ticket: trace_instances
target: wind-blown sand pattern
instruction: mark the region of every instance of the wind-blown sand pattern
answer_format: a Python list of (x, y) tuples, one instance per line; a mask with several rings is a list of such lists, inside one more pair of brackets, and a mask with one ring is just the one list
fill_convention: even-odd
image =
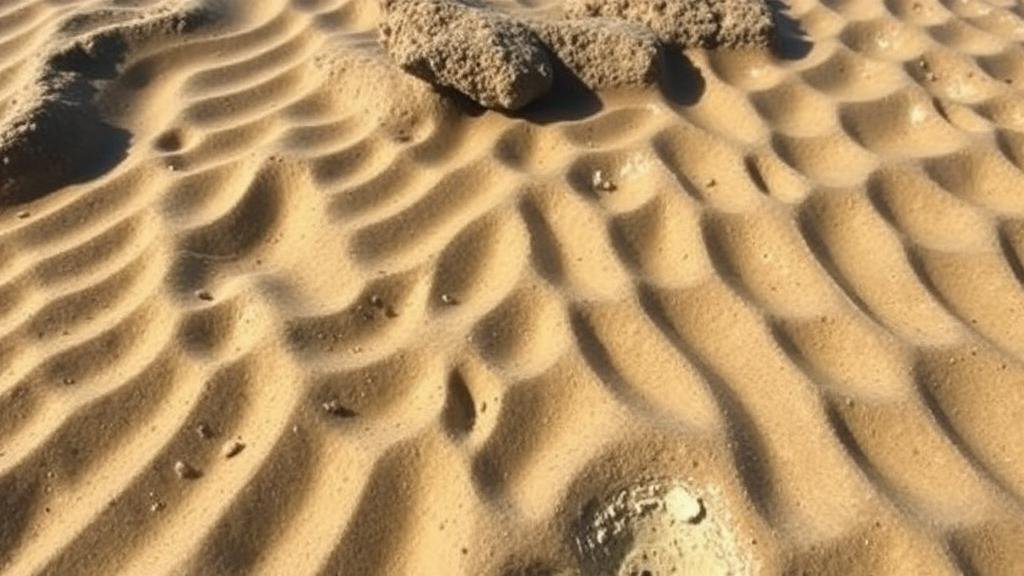
[[(757, 574), (1019, 574), (1024, 567), (1024, 104), (1024, 9), (1010, 0), (801, 0), (774, 6), (781, 36), (774, 50), (666, 53), (660, 89), (592, 94), (562, 88), (516, 117), (483, 112), (439, 94), (389, 63), (377, 43), (378, 7), (373, 0), (227, 0), (204, 2), (9, 0), (0, 2), (0, 119), (10, 153), (67, 144), (9, 136), (27, 109), (14, 101), (59, 67), (46, 55), (91, 35), (131, 39), (75, 73), (96, 121), (113, 139), (71, 138), (114, 155), (70, 159), (71, 169), (9, 157), (3, 176), (40, 180), (0, 199), (0, 568), (4, 574), (598, 574), (671, 568)], [(492, 0), (495, 6), (533, 19), (558, 15), (555, 1)]]

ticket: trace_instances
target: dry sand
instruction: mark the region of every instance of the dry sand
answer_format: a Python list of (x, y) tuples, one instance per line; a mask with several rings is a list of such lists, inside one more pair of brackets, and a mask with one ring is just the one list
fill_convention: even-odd
[[(563, 77), (543, 99), (513, 115), (484, 111), (400, 71), (378, 46), (376, 0), (1, 0), (0, 5), (0, 441), (0, 573), (5, 574), (470, 574), (1023, 574), (1024, 570), (1024, 61), (1024, 8), (1012, 0), (800, 0), (773, 5), (780, 35), (773, 49), (664, 51), (658, 87), (593, 94)], [(558, 1), (492, 0), (492, 5), (524, 19), (559, 18)]]

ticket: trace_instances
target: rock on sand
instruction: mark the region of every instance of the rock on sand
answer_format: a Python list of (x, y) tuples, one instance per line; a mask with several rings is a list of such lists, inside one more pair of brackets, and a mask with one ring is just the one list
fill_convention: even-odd
[(656, 81), (660, 53), (658, 39), (650, 30), (640, 25), (616, 19), (604, 18), (583, 18), (577, 19), (539, 21), (533, 24), (537, 33), (555, 56), (589, 88), (595, 90), (620, 87), (649, 85)]
[(430, 82), (457, 90), (485, 107), (512, 110), (519, 109), (546, 93), (552, 85), (553, 71), (546, 50), (527, 25), (495, 10), (453, 0), (383, 0), (384, 19), (380, 27), (384, 48), (400, 67)]
[(774, 27), (772, 16), (767, 4), (761, 0), (565, 0), (564, 13), (571, 18), (602, 17), (617, 18), (650, 27), (662, 42), (688, 48), (693, 47), (707, 48), (728, 47), (767, 46), (770, 42)]

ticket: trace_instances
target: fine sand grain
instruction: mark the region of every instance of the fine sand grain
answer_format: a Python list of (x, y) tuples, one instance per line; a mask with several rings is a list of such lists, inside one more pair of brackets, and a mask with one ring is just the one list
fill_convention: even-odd
[[(0, 574), (540, 575), (705, 574), (1020, 575), (1024, 568), (1024, 8), (1012, 0), (822, 0), (697, 2), (711, 35), (671, 39), (652, 14), (687, 19), (674, 2), (608, 1), (611, 23), (573, 23), (593, 0), (489, 0), (479, 5), (531, 26), (566, 25), (547, 92), (515, 113), (492, 112), (402, 70), (380, 43), (381, 8), (376, 0), (0, 0)], [(605, 42), (622, 68), (609, 68), (594, 45)], [(731, 44), (771, 46), (709, 50), (671, 46)]]

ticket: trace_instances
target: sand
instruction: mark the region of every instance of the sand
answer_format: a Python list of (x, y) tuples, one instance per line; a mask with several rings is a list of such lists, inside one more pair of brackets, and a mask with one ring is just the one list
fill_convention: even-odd
[[(1024, 568), (1024, 211), (1024, 9), (1009, 0), (799, 0), (771, 4), (777, 28), (772, 48), (663, 50), (655, 87), (594, 91), (562, 74), (545, 96), (513, 114), (488, 111), (402, 71), (379, 46), (376, 0), (8, 1), (0, 2), (0, 444), (0, 574), (468, 574), (1020, 574)], [(563, 18), (559, 2), (491, 0), (490, 7), (533, 21)]]

